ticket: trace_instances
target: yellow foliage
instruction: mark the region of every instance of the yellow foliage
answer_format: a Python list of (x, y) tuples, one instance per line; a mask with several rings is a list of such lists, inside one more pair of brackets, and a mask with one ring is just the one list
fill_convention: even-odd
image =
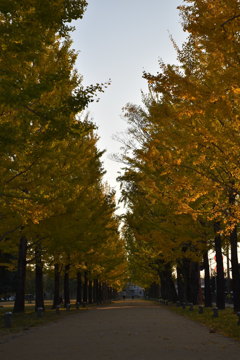
[(234, 88), (233, 90), (234, 94), (236, 94), (240, 95), (240, 88)]

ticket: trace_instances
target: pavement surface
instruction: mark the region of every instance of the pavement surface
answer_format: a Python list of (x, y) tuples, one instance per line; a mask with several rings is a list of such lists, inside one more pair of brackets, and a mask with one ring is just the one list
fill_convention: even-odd
[(128, 300), (124, 301), (117, 301), (110, 305), (96, 307), (67, 317), (55, 323), (49, 323), (43, 326), (31, 329), (22, 333), (6, 337), (0, 345), (0, 359), (7, 360), (85, 360), (209, 360), (224, 360), (228, 359), (235, 360), (240, 360), (240, 343), (215, 333), (209, 333), (209, 329), (197, 323), (171, 312), (164, 307), (147, 301)]

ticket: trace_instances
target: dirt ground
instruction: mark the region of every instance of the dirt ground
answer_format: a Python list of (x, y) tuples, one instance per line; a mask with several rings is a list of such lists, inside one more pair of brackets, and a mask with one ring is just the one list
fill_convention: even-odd
[(0, 359), (7, 360), (109, 360), (207, 360), (224, 360), (228, 359), (235, 360), (240, 359), (240, 343), (211, 332), (205, 327), (173, 313), (165, 308), (151, 302), (130, 300), (116, 302), (110, 305), (96, 307), (65, 318), (55, 323), (51, 323), (41, 327), (35, 328), (13, 336), (3, 339), (0, 348)]

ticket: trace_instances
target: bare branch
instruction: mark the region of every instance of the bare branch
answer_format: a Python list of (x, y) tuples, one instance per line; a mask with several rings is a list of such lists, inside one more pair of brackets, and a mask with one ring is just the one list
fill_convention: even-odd
[(235, 15), (230, 18), (223, 23), (222, 22), (221, 27), (223, 27), (225, 31), (225, 26), (225, 25), (234, 20), (235, 20), (235, 19), (240, 17), (240, 14), (236, 15)]

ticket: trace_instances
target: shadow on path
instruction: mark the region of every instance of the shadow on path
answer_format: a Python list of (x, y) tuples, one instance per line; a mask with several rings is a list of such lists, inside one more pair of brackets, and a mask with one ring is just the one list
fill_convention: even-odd
[(30, 359), (39, 360), (128, 360), (222, 360), (228, 359), (238, 360), (240, 355), (240, 344), (232, 340), (217, 334), (210, 334), (208, 329), (201, 325), (173, 313), (163, 307), (148, 301), (126, 300), (114, 302), (110, 305), (93, 307), (88, 311), (82, 311), (75, 315), (66, 318), (56, 323), (52, 323), (42, 327), (33, 329), (19, 336), (0, 346), (0, 358), (6, 360), (26, 360)]

